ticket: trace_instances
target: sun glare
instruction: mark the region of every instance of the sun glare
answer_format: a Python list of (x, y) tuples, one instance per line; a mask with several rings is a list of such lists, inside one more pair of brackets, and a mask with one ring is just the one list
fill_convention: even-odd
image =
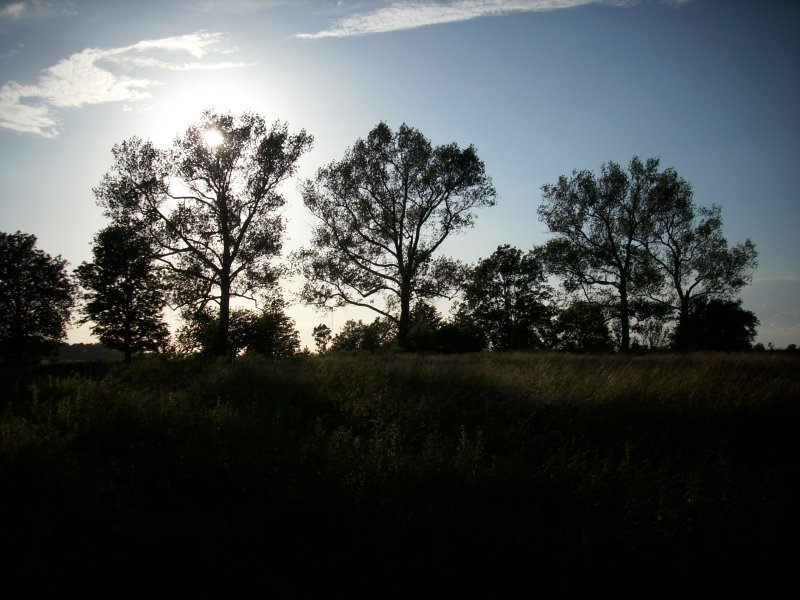
[(203, 133), (203, 137), (205, 144), (212, 148), (216, 147), (223, 142), (223, 135), (216, 129), (208, 129)]

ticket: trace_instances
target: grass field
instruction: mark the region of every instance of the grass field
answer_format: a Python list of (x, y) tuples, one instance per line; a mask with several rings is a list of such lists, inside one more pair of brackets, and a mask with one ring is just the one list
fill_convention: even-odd
[(712, 597), (764, 593), (798, 583), (800, 357), (768, 353), (743, 355), (574, 356), (551, 354), (486, 354), (462, 356), (323, 356), (279, 361), (242, 359), (232, 363), (144, 361), (132, 364), (61, 363), (25, 372), (0, 371), (0, 538), (4, 584), (23, 583), (25, 590), (59, 592), (71, 588), (113, 596), (190, 595), (304, 597), (315, 595), (389, 597)]

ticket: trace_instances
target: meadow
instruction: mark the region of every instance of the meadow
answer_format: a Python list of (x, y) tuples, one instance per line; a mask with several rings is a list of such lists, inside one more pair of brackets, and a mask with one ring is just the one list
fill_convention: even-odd
[(133, 364), (59, 363), (26, 371), (0, 370), (0, 538), (4, 586), (55, 593), (73, 589), (125, 597), (157, 594), (289, 597), (317, 595), (388, 597), (693, 597), (766, 592), (798, 584), (798, 554), (800, 357), (792, 353), (618, 356), (488, 353), (457, 356), (391, 355), (316, 356), (277, 360), (245, 358), (232, 362), (144, 360)]

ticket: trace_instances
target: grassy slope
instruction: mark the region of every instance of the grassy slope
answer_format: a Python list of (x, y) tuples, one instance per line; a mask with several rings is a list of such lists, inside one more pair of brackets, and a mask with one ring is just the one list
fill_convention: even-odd
[(4, 548), (12, 553), (3, 570), (33, 586), (111, 588), (115, 596), (155, 589), (165, 592), (258, 590), (285, 597), (334, 588), (377, 595), (491, 596), (520, 589), (533, 593), (664, 597), (758, 591), (781, 580), (795, 585), (798, 484), (797, 416), (800, 397), (800, 359), (789, 355), (719, 355), (599, 357), (529, 354), (523, 355), (328, 357), (290, 361), (242, 360), (232, 364), (200, 362), (54, 366), (34, 374), (1, 373), (6, 404), (0, 419), (0, 521)]

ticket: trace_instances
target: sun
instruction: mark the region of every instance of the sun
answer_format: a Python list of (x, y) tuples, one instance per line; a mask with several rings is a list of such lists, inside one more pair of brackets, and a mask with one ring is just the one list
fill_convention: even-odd
[(219, 130), (211, 128), (205, 131), (202, 136), (205, 144), (211, 148), (214, 148), (221, 144), (224, 140), (222, 133)]

